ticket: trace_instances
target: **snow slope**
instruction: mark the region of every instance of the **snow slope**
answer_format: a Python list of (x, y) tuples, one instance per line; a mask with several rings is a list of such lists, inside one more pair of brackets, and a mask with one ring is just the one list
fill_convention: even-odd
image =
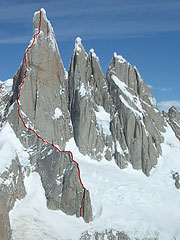
[(72, 138), (68, 143), (65, 149), (73, 151), (74, 159), (79, 163), (82, 181), (85, 187), (90, 191), (92, 202), (94, 221), (88, 224), (84, 223), (82, 219), (77, 219), (75, 216), (71, 217), (66, 215), (60, 211), (56, 211), (48, 210), (46, 206), (46, 200), (44, 196), (44, 191), (38, 173), (33, 173), (25, 179), (25, 184), (28, 195), (22, 200), (17, 201), (14, 208), (10, 213), (10, 218), (13, 231), (14, 240), (22, 239), (27, 240), (33, 239), (38, 240), (47, 239), (45, 240), (79, 239), (80, 233), (89, 229), (90, 233), (96, 231), (100, 232), (106, 229), (112, 229), (126, 232), (132, 239), (138, 238), (141, 239), (144, 237), (157, 237), (162, 240), (180, 239), (180, 191), (175, 188), (171, 171), (176, 171), (180, 172), (180, 144), (169, 125), (164, 134), (165, 141), (162, 145), (163, 154), (159, 159), (157, 166), (151, 172), (151, 177), (146, 177), (141, 171), (133, 170), (131, 166), (123, 170), (119, 169), (113, 161), (109, 162), (105, 160), (98, 162), (80, 154)]
[[(22, 166), (27, 166), (29, 163), (28, 159), (29, 157), (28, 153), (25, 150), (19, 140), (16, 136), (14, 132), (9, 123), (6, 123), (3, 127), (0, 132), (0, 174), (8, 168), (11, 164), (12, 160), (17, 156), (19, 157), (20, 162)], [(1, 177), (0, 180), (1, 182)]]

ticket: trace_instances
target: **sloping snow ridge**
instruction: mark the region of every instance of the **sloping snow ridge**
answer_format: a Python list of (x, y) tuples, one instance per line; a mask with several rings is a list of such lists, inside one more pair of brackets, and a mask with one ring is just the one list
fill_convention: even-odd
[(90, 192), (92, 203), (94, 221), (88, 224), (84, 223), (81, 217), (78, 219), (74, 216), (68, 216), (60, 211), (56, 211), (48, 210), (46, 206), (46, 200), (44, 196), (44, 191), (38, 173), (32, 173), (25, 181), (26, 190), (28, 194), (23, 200), (17, 201), (14, 208), (10, 214), (11, 223), (15, 240), (21, 240), (19, 239), (29, 240), (33, 237), (37, 240), (53, 240), (70, 239), (77, 240), (82, 232), (87, 230), (91, 233), (97, 231), (101, 232), (105, 229), (112, 229), (125, 232), (133, 239), (137, 238), (141, 239), (147, 237), (156, 237), (160, 240), (180, 239), (180, 198), (179, 191), (175, 188), (173, 178), (172, 180), (171, 171), (176, 171), (180, 172), (180, 144), (170, 126), (168, 126), (164, 135), (165, 141), (162, 145), (162, 155), (159, 159), (157, 166), (151, 172), (150, 177), (146, 177), (141, 171), (134, 170), (129, 163), (128, 168), (121, 170), (113, 161), (109, 162), (104, 159), (101, 162), (93, 161), (87, 156), (83, 156), (79, 151), (72, 137), (67, 144), (66, 150), (72, 150), (75, 160), (79, 163), (82, 181), (84, 185)]
[(0, 157), (1, 155), (0, 164), (0, 174), (8, 168), (11, 164), (12, 160), (16, 158), (17, 155), (18, 157), (20, 162), (22, 166), (27, 166), (29, 163), (28, 159), (29, 157), (28, 153), (27, 153), (17, 137), (16, 136), (14, 132), (9, 123), (6, 123), (0, 132)]
[(138, 97), (137, 96), (133, 96), (128, 90), (128, 86), (122, 81), (117, 77), (114, 75), (111, 76), (111, 77), (114, 82), (123, 93), (138, 110), (136, 110), (128, 104), (128, 102), (124, 99), (122, 95), (119, 95), (119, 97), (125, 106), (131, 110), (135, 115), (136, 116), (142, 118), (143, 116), (144, 111), (142, 107), (141, 103)]

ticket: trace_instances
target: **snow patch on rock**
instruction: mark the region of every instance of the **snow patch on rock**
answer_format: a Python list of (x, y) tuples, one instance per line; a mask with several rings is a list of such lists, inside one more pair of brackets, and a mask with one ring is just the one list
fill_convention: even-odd
[(55, 110), (54, 116), (52, 118), (55, 120), (59, 119), (62, 115), (63, 117), (62, 111), (57, 107)]
[(83, 97), (85, 96), (87, 91), (86, 91), (84, 83), (82, 83), (79, 91), (82, 98)]
[(98, 111), (95, 111), (96, 119), (99, 127), (105, 135), (111, 135), (110, 128), (110, 114), (106, 112), (102, 106), (98, 106)]
[(119, 153), (124, 156), (124, 153), (120, 145), (118, 140), (116, 140), (116, 148)]
[(120, 63), (124, 63), (128, 61), (120, 55), (118, 55), (115, 51), (114, 54), (114, 58), (118, 60), (117, 61)]

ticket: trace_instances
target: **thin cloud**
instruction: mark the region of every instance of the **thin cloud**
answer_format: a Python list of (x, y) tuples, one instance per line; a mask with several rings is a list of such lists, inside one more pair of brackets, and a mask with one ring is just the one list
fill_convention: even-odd
[(19, 4), (13, 5), (13, 4), (7, 7), (1, 7), (0, 10), (0, 21), (1, 23), (7, 21), (13, 22), (17, 22), (17, 20), (22, 21), (22, 20), (26, 20), (27, 18), (32, 17), (32, 12), (33, 14), (34, 9), (39, 9), (39, 4), (37, 3), (30, 3), (26, 4)]
[(10, 38), (6, 38), (0, 39), (0, 44), (19, 44), (27, 42), (28, 43), (32, 37), (28, 36), (24, 36), (22, 37), (18, 37)]
[(147, 86), (151, 89), (153, 89), (153, 86), (149, 84)]
[[(4, 38), (0, 43), (1, 44), (5, 43), (4, 39), (15, 38), (12, 41), (19, 43), (19, 39), (14, 37), (15, 30), (21, 31), (22, 35), (27, 34), (26, 25), (30, 26), (32, 21), (33, 13), (43, 7), (47, 10), (47, 14), (54, 27), (58, 42), (59, 41), (68, 41), (73, 39), (77, 36), (81, 36), (84, 40), (97, 39), (114, 39), (135, 38), (145, 36), (151, 34), (163, 32), (178, 31), (180, 30), (179, 14), (180, 12), (180, 2), (175, 0), (170, 1), (164, 0), (165, 1), (158, 0), (155, 2), (143, 2), (139, 0), (116, 1), (98, 0), (94, 5), (91, 0), (86, 0), (83, 4), (80, 0), (70, 2), (56, 0), (52, 2), (46, 1), (35, 3), (31, 2), (26, 4), (12, 5), (12, 4), (8, 7), (2, 6), (0, 9), (0, 22), (5, 25), (7, 31), (3, 31), (4, 36), (0, 32), (0, 39)], [(7, 28), (11, 25), (11, 29)], [(11, 43), (9, 39), (7, 43)]]
[(158, 90), (164, 92), (168, 91), (172, 91), (172, 88), (167, 88), (165, 87), (159, 88), (160, 87), (156, 88)]
[(179, 110), (180, 110), (180, 101), (176, 100), (172, 100), (174, 101), (162, 101), (158, 103), (157, 104), (160, 110), (162, 111), (162, 110), (167, 112), (169, 109), (170, 108), (173, 106)]
[(94, 15), (98, 14), (105, 15), (108, 13), (112, 16), (112, 14), (118, 14), (122, 16), (127, 16), (127, 14), (132, 14), (127, 17), (134, 17), (141, 16), (146, 13), (146, 18), (153, 12), (153, 18), (158, 16), (159, 18), (159, 13), (165, 13), (167, 18), (172, 12), (174, 16), (179, 13), (180, 7), (180, 2), (176, 0), (168, 1), (170, 0), (157, 0), (156, 2), (150, 1), (152, 2), (143, 2), (139, 0), (129, 0), (125, 1), (119, 0), (120, 1), (113, 0), (109, 1), (105, 0), (99, 0), (93, 5), (91, 0), (87, 0), (83, 3), (84, 2), (78, 0), (69, 2), (65, 1), (54, 0), (53, 3), (49, 1), (45, 1), (37, 3), (32, 2), (30, 3), (24, 3), (13, 5), (13, 3), (8, 7), (0, 7), (0, 19), (14, 19), (23, 16), (25, 17), (27, 12), (25, 11), (31, 12), (32, 9), (36, 8), (36, 10), (42, 7), (46, 8), (49, 12), (49, 16), (60, 17), (64, 17), (86, 15), (86, 16), (90, 15)]

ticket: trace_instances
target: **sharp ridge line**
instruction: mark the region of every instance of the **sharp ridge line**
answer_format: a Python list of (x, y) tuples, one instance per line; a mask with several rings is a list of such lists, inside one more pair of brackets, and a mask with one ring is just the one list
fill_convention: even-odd
[(20, 100), (20, 95), (21, 89), (23, 85), (26, 78), (27, 70), (27, 59), (26, 57), (28, 52), (32, 47), (34, 44), (36, 37), (36, 36), (40, 34), (41, 26), (42, 13), (40, 9), (40, 12), (39, 29), (38, 33), (34, 34), (32, 43), (31, 44), (27, 49), (24, 56), (25, 66), (25, 70), (22, 83), (20, 85), (18, 91), (17, 103), (18, 105), (18, 114), (23, 124), (26, 129), (32, 132), (40, 139), (45, 143), (52, 146), (58, 150), (60, 152), (66, 153), (70, 153), (71, 157), (71, 160), (75, 163), (76, 163), (77, 168), (79, 177), (80, 184), (82, 185), (83, 191), (83, 196), (81, 200), (80, 215), (81, 216), (82, 216), (82, 212), (83, 204), (85, 197), (85, 188), (81, 180), (80, 171), (78, 162), (75, 161), (73, 157), (73, 155), (71, 151), (61, 151), (58, 147), (51, 143), (43, 139), (35, 130), (28, 127), (26, 125), (21, 115), (20, 110), (20, 103), (19, 98)]

